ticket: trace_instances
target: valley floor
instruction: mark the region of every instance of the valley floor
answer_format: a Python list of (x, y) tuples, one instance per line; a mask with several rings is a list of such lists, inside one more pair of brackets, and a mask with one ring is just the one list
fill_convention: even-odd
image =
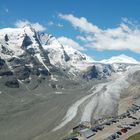
[[(68, 82), (63, 80), (58, 84), (64, 85), (64, 83), (66, 88), (57, 90), (55, 89), (52, 90), (49, 86), (48, 81), (44, 81), (39, 87), (34, 90), (31, 90), (27, 87), (23, 87), (19, 89), (15, 90), (8, 89), (9, 91), (3, 87), (1, 90), (0, 99), (0, 140), (61, 140), (66, 137), (71, 130), (82, 121), (88, 121), (92, 123), (97, 120), (101, 117), (106, 118), (104, 117), (114, 116), (125, 111), (131, 106), (133, 102), (139, 99), (139, 86), (133, 85), (131, 86), (125, 78), (124, 79), (125, 74), (119, 73), (107, 81), (96, 81), (81, 83), (78, 84), (73, 82)], [(110, 127), (105, 127), (105, 132), (103, 131), (98, 135), (97, 139), (101, 140), (107, 136), (111, 133), (116, 130), (116, 123)], [(94, 139), (94, 136), (89, 139)], [(135, 99), (133, 98), (135, 94)]]

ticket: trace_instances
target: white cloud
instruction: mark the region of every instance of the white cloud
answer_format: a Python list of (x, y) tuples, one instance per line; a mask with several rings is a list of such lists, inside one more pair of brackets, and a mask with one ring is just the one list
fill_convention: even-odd
[(84, 42), (85, 46), (93, 48), (101, 51), (104, 50), (129, 50), (138, 53), (140, 53), (140, 26), (132, 22), (126, 18), (123, 19), (121, 24), (117, 27), (116, 28), (112, 28), (102, 29), (95, 25), (91, 23), (85, 18), (83, 17), (79, 18), (72, 15), (65, 15), (59, 14), (59, 16), (60, 18), (70, 22), (76, 29), (78, 29), (84, 33), (84, 36), (77, 36), (77, 39), (79, 39)]
[(39, 23), (37, 21), (36, 23), (30, 22), (26, 20), (18, 20), (15, 24), (16, 27), (21, 28), (22, 28), (28, 25), (31, 25), (36, 31), (41, 32), (46, 30), (46, 27), (45, 27)]
[(87, 39), (85, 37), (81, 36), (79, 36), (75, 37), (79, 40), (84, 41), (82, 42), (87, 42)]
[(84, 50), (84, 48), (80, 46), (80, 44), (69, 38), (62, 36), (58, 38), (57, 38), (59, 42), (65, 46), (66, 45), (73, 48), (77, 50), (82, 50), (80, 51)]
[(67, 15), (59, 14), (59, 17), (62, 19), (69, 21), (74, 27), (79, 29), (84, 32), (90, 33), (93, 32), (98, 32), (96, 33), (100, 32), (100, 30), (97, 26), (92, 24), (93, 23), (88, 22), (86, 18), (83, 17), (79, 18), (76, 17), (71, 14)]
[(49, 21), (47, 25), (50, 26), (56, 26), (62, 28), (63, 26), (63, 24), (59, 23), (57, 24), (52, 21)]

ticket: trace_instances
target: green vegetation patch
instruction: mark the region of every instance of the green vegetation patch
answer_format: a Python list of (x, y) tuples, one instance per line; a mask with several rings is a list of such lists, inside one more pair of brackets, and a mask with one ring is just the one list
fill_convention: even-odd
[(140, 140), (140, 132), (128, 138), (127, 140)]
[(75, 137), (80, 136), (80, 133), (78, 132), (71, 132), (61, 140), (66, 140), (66, 139)]

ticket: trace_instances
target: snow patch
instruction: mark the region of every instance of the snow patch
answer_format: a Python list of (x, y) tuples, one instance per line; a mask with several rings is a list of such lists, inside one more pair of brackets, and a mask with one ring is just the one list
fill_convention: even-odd
[(56, 77), (53, 76), (55, 75), (51, 75), (51, 80), (54, 81), (58, 81)]
[(40, 62), (40, 64), (41, 62), (43, 66), (49, 71), (48, 67), (47, 67), (43, 61), (42, 57), (41, 57), (40, 53), (38, 53), (34, 55), (37, 56), (37, 57)]
[(64, 94), (61, 92), (55, 92), (55, 94)]

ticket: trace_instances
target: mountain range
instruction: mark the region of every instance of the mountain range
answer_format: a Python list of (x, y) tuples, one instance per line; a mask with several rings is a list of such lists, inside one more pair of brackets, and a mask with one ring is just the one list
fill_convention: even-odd
[(62, 44), (53, 36), (49, 34), (37, 32), (34, 28), (29, 25), (22, 28), (10, 28), (0, 29), (0, 139), (23, 140), (46, 140), (46, 136), (50, 140), (55, 140), (62, 139), (65, 134), (69, 132), (72, 128), (81, 121), (88, 121), (93, 123), (96, 120), (110, 116), (114, 116), (118, 114), (119, 101), (125, 98), (133, 96), (138, 97), (139, 87), (140, 63), (133, 58), (123, 54), (119, 56), (113, 56), (112, 58), (99, 61), (93, 60), (92, 58), (73, 48)]
[(56, 76), (53, 73), (58, 70), (57, 74), (73, 78), (80, 76), (81, 77), (89, 79), (96, 78), (101, 78), (109, 76), (112, 72), (116, 71), (125, 70), (126, 66), (131, 65), (136, 65), (140, 63), (133, 58), (123, 55), (115, 56), (107, 60), (97, 61), (94, 60), (90, 57), (68, 46), (65, 46), (59, 42), (56, 38), (51, 35), (44, 33), (38, 33), (30, 25), (23, 28), (6, 28), (0, 30), (0, 45), (1, 43), (0, 51), (0, 59), (1, 65), (0, 74), (1, 76), (8, 75), (8, 80), (12, 76), (12, 80), (6, 82), (5, 85), (12, 87), (18, 87), (19, 80), (23, 81), (30, 82), (32, 76), (37, 76), (39, 80), (45, 76), (51, 78)]

